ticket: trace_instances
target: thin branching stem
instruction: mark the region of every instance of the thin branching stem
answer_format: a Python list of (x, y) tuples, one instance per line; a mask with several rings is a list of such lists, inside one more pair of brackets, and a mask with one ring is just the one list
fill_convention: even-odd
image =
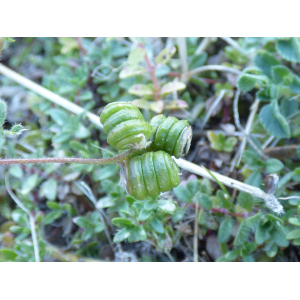
[(257, 146), (252, 140), (249, 135), (242, 126), (239, 119), (238, 104), (238, 102), (240, 94), (240, 90), (237, 90), (237, 91), (234, 98), (233, 104), (234, 118), (237, 129), (241, 131), (242, 132), (249, 143), (260, 156), (265, 159), (268, 159), (269, 157), (263, 153), (263, 151), (257, 147)]
[(35, 219), (33, 215), (24, 205), (12, 191), (10, 187), (9, 178), (9, 173), (6, 173), (5, 178), (5, 182), (6, 188), (9, 194), (16, 204), (28, 215), (30, 223), (31, 234), (33, 243), (35, 257), (35, 261), (40, 263), (39, 248), (35, 225)]
[(204, 128), (211, 116), (211, 115), (217, 106), (221, 101), (223, 98), (225, 94), (226, 90), (221, 90), (219, 96), (217, 97), (207, 113), (206, 112), (205, 118), (202, 124), (200, 129), (202, 130)]
[(226, 42), (231, 46), (237, 50), (244, 55), (246, 55), (245, 51), (242, 49), (236, 41), (229, 37), (219, 37)]

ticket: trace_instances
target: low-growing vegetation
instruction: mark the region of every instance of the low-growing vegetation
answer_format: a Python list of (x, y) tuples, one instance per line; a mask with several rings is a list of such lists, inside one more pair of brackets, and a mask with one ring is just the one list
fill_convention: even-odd
[(204, 262), (300, 261), (300, 109), (300, 38), (205, 38), (0, 38), (0, 200), (0, 261), (197, 261)]

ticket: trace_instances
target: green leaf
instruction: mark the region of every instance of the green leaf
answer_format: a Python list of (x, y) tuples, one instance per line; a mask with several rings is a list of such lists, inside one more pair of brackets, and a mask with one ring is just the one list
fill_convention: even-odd
[(7, 107), (6, 103), (1, 99), (0, 100), (0, 126), (1, 128), (4, 123), (6, 119)]
[(9, 171), (10, 175), (11, 175), (17, 178), (21, 179), (23, 176), (23, 171), (19, 165), (13, 165), (13, 166), (9, 168)]
[(253, 204), (254, 200), (252, 196), (252, 195), (249, 194), (244, 192), (240, 192), (239, 196), (238, 197), (238, 201), (239, 205), (249, 211), (251, 211)]
[(56, 108), (52, 108), (46, 111), (46, 113), (50, 115), (54, 122), (60, 126), (62, 126), (68, 123), (69, 122), (69, 118), (68, 114), (64, 111), (60, 109)]
[(149, 211), (149, 210), (142, 209), (139, 214), (139, 215), (138, 219), (143, 222), (144, 221), (145, 221), (149, 218), (152, 213), (152, 210)]
[(218, 239), (219, 243), (224, 243), (228, 242), (229, 239), (231, 235), (233, 227), (234, 227), (234, 222), (232, 218), (230, 217), (226, 217), (221, 223), (219, 228), (218, 235)]
[(126, 199), (127, 202), (131, 205), (137, 200), (131, 196), (127, 195), (125, 199)]
[(146, 50), (140, 47), (137, 47), (130, 51), (128, 58), (128, 64), (134, 66), (138, 64), (143, 60), (144, 60), (145, 54), (146, 54)]
[(123, 241), (130, 236), (131, 233), (133, 229), (132, 227), (125, 227), (125, 228), (121, 230), (114, 236), (113, 241), (115, 243), (119, 243)]
[(58, 203), (54, 202), (51, 202), (49, 201), (45, 204), (51, 209), (56, 210), (61, 209), (60, 205)]
[(272, 74), (272, 79), (275, 84), (279, 84), (283, 83), (286, 85), (290, 84), (292, 82), (293, 78), (293, 76), (289, 68), (286, 67), (281, 65), (276, 65), (278, 66), (273, 66), (271, 70)]
[(231, 205), (230, 198), (226, 192), (225, 194), (222, 190), (218, 190), (217, 192), (217, 196), (218, 204), (221, 205), (219, 206), (223, 208), (230, 209), (231, 207)]
[(263, 126), (267, 131), (269, 133), (274, 136), (278, 138), (290, 138), (291, 134), (291, 133), (289, 125), (286, 120), (280, 112), (279, 110), (277, 101), (272, 101), (272, 103), (264, 106), (261, 110), (259, 114), (261, 122)]
[(170, 67), (169, 67), (166, 65), (162, 65), (155, 68), (155, 76), (159, 78), (159, 77), (163, 77), (167, 75), (171, 70)]
[(294, 75), (293, 78), (293, 80), (291, 84), (290, 83), (290, 88), (293, 93), (299, 94), (300, 92), (300, 78), (298, 76)]
[(186, 208), (182, 207), (177, 207), (177, 208), (173, 215), (172, 216), (172, 221), (175, 223), (179, 222), (182, 218), (183, 219), (184, 216), (186, 211)]
[(200, 205), (204, 208), (208, 210), (211, 210), (213, 206), (213, 204), (210, 198), (207, 194), (201, 193), (197, 193), (197, 199)]
[(250, 228), (246, 225), (246, 221), (244, 219), (240, 225), (239, 229), (237, 233), (236, 237), (234, 241), (234, 246), (240, 246), (247, 242), (250, 232)]
[(190, 191), (191, 195), (195, 195), (197, 192), (199, 188), (199, 180), (196, 178), (195, 178), (191, 180), (188, 180), (186, 184), (186, 188)]
[(292, 217), (294, 218), (289, 218), (288, 222), (289, 220), (289, 224), (290, 223), (296, 226), (300, 226), (300, 218), (298, 218)]
[(105, 229), (105, 225), (104, 224), (100, 222), (96, 222), (94, 225), (93, 231), (96, 233), (100, 233), (101, 232)]
[(139, 66), (127, 66), (120, 72), (119, 77), (121, 79), (129, 78), (130, 77), (141, 74), (145, 73), (146, 71), (143, 67)]
[(228, 139), (227, 137), (223, 146), (223, 151), (227, 152), (231, 152), (233, 151), (236, 144), (237, 144), (238, 140), (236, 137), (229, 137)]
[(79, 226), (80, 227), (84, 229), (86, 229), (90, 228), (90, 223), (88, 219), (84, 217), (80, 216), (79, 217), (73, 218), (73, 222)]
[(171, 82), (167, 83), (163, 86), (162, 86), (161, 90), (161, 94), (164, 95), (171, 93), (175, 91), (182, 90), (186, 88), (186, 85), (182, 82), (178, 82), (178, 81), (176, 82)]
[(281, 56), (285, 59), (289, 61), (296, 62), (300, 62), (300, 45), (298, 37), (290, 37), (292, 38), (277, 41), (276, 45), (276, 49)]
[(295, 239), (296, 239), (300, 238), (300, 229), (295, 229), (297, 230), (293, 230), (288, 233), (286, 237), (288, 240)]
[(269, 258), (270, 257), (272, 258), (275, 257), (278, 251), (278, 248), (276, 244), (273, 244), (271, 248), (266, 252)]
[(285, 227), (280, 224), (279, 225), (275, 223), (273, 224), (274, 228), (271, 233), (271, 239), (280, 247), (286, 247), (289, 245), (289, 241), (286, 238), (286, 232)]
[(149, 226), (157, 232), (161, 234), (163, 234), (165, 232), (164, 229), (163, 225), (161, 223), (158, 219), (154, 217), (155, 218), (153, 218), (148, 222)]
[(250, 228), (254, 230), (258, 226), (260, 222), (260, 218), (262, 214), (262, 212), (259, 212), (253, 216), (249, 217), (246, 221), (246, 225)]
[(143, 227), (141, 226), (136, 226), (132, 231), (129, 237), (128, 238), (128, 242), (132, 243), (133, 242), (143, 241), (147, 239), (147, 236), (145, 231)]
[(254, 64), (266, 75), (270, 77), (272, 76), (272, 67), (277, 65), (281, 65), (281, 64), (271, 53), (262, 50), (258, 52), (254, 59)]
[(209, 213), (201, 209), (198, 218), (198, 223), (209, 229), (213, 230), (217, 230), (218, 228), (218, 224), (213, 216)]
[(237, 250), (233, 250), (226, 253), (224, 257), (225, 257), (225, 259), (229, 261), (233, 261), (237, 259), (238, 258), (240, 253), (240, 249), (235, 249)]
[(156, 64), (166, 64), (175, 53), (176, 52), (176, 48), (174, 47), (170, 47), (163, 49), (158, 55), (156, 58)]
[(27, 195), (29, 193), (37, 186), (39, 179), (38, 175), (37, 174), (33, 174), (23, 180), (22, 183), (21, 192), (23, 195)]
[(157, 203), (159, 208), (166, 213), (172, 214), (176, 209), (176, 205), (171, 201), (167, 200), (161, 200)]
[(156, 203), (152, 201), (146, 201), (144, 207), (144, 209), (148, 210), (152, 210), (156, 208), (157, 207), (157, 203)]
[(207, 59), (207, 54), (206, 52), (202, 52), (202, 53), (198, 55), (194, 55), (189, 63), (189, 70), (192, 70), (196, 68), (200, 67), (204, 65)]
[(266, 101), (268, 102), (272, 100), (272, 99), (276, 99), (278, 98), (279, 90), (277, 85), (273, 84), (269, 84), (267, 87), (261, 90), (256, 93), (256, 97), (261, 101)]
[(44, 220), (44, 224), (47, 225), (52, 223), (57, 219), (63, 214), (62, 211), (58, 210), (56, 210), (51, 212), (46, 215)]
[(135, 95), (142, 96), (148, 95), (152, 95), (153, 94), (153, 90), (148, 86), (143, 84), (135, 84), (129, 88), (128, 93)]
[(258, 187), (260, 187), (261, 181), (261, 172), (259, 171), (255, 171), (257, 172), (254, 172), (247, 178), (246, 183), (253, 186)]
[(243, 92), (245, 92), (245, 93), (250, 91), (255, 87), (256, 83), (258, 83), (257, 77), (256, 75), (246, 74), (242, 74), (239, 78), (237, 84), (238, 84), (238, 88)]
[(268, 159), (265, 164), (266, 168), (266, 171), (269, 173), (276, 173), (283, 169), (284, 168), (284, 164), (279, 160), (274, 158), (270, 158), (272, 159)]
[(56, 199), (57, 195), (58, 184), (56, 180), (52, 178), (50, 178), (42, 184), (39, 190), (39, 193), (41, 197), (46, 197), (48, 201), (53, 201)]
[(133, 224), (130, 220), (123, 218), (116, 218), (112, 219), (112, 224), (115, 226), (120, 227), (124, 227), (133, 225)]
[(192, 203), (192, 199), (193, 197), (187, 188), (181, 185), (178, 185), (177, 187), (173, 189), (173, 191), (175, 195), (178, 199), (179, 201), (187, 203)]
[(265, 218), (270, 221), (275, 223), (280, 222), (278, 223), (284, 224), (284, 221), (278, 217), (274, 215), (270, 214), (267, 214), (266, 213)]
[(260, 224), (258, 225), (255, 231), (255, 242), (258, 244), (262, 244), (267, 240), (270, 238), (269, 230), (270, 228), (269, 226), (265, 226)]
[(292, 115), (297, 111), (298, 111), (299, 107), (299, 106), (298, 102), (294, 99), (291, 99), (285, 98), (281, 100), (280, 106), (280, 110), (282, 113), (284, 117), (288, 117)]
[(86, 241), (90, 239), (94, 235), (94, 231), (91, 229), (86, 229), (88, 230), (84, 230), (84, 232), (83, 232), (81, 237), (82, 239), (82, 240)]
[(0, 254), (5, 260), (14, 261), (18, 255), (12, 250), (10, 249), (0, 249)]

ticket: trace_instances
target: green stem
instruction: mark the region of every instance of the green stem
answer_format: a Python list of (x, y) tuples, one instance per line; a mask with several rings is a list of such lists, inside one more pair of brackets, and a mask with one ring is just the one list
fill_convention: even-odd
[(133, 153), (135, 151), (130, 150), (119, 155), (112, 157), (108, 158), (96, 159), (74, 158), (40, 158), (18, 159), (0, 159), (0, 165), (24, 164), (28, 164), (49, 163), (67, 163), (88, 164), (101, 165), (116, 164), (120, 164), (129, 157), (129, 155)]

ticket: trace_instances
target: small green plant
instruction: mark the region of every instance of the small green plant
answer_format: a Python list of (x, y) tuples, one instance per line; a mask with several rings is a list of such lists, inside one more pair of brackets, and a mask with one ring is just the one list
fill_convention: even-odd
[(230, 152), (232, 152), (234, 148), (238, 141), (236, 137), (228, 137), (227, 139), (223, 133), (218, 133), (218, 136), (215, 132), (211, 131), (208, 131), (207, 135), (209, 140), (211, 144), (212, 149), (219, 151)]

